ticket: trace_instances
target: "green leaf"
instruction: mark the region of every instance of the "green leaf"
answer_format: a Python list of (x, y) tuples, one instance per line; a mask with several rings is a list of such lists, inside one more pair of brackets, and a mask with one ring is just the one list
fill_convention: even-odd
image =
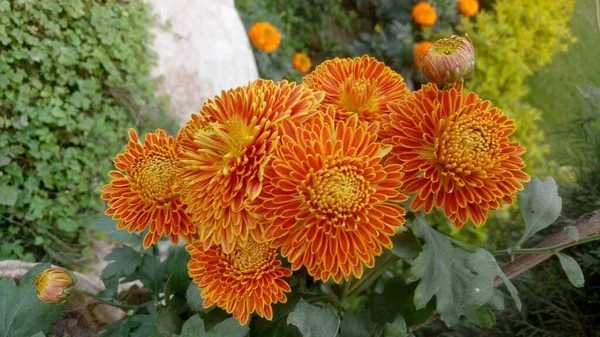
[(376, 324), (371, 320), (369, 311), (365, 310), (357, 314), (350, 312), (345, 313), (341, 321), (340, 330), (341, 337), (355, 337), (372, 336), (376, 329)]
[(562, 268), (572, 285), (579, 288), (583, 287), (585, 282), (583, 273), (579, 265), (576, 260), (572, 258), (572, 257), (562, 253), (556, 253), (555, 255), (558, 257)]
[(188, 285), (190, 284), (191, 280), (188, 273), (187, 264), (190, 258), (189, 253), (182, 247), (170, 247), (167, 259), (163, 262), (165, 271), (166, 274), (170, 277), (172, 285), (172, 289), (179, 294), (185, 295), (188, 289)]
[(113, 261), (105, 267), (102, 272), (101, 277), (107, 288), (108, 289), (116, 289), (119, 278), (127, 276), (133, 273), (142, 262), (142, 255), (129, 247), (119, 247), (112, 250), (104, 259), (108, 261)]
[(386, 323), (385, 329), (384, 332), (384, 337), (407, 337), (408, 335), (407, 326), (405, 321), (403, 317), (399, 315), (390, 323)]
[(45, 334), (41, 332), (39, 332), (35, 334), (30, 337), (45, 337)]
[(125, 230), (117, 230), (117, 221), (113, 219), (109, 216), (103, 216), (103, 217), (96, 219), (90, 221), (94, 230), (101, 232), (104, 232), (108, 234), (108, 239), (111, 241), (127, 242), (137, 235), (130, 233)]
[(579, 235), (578, 229), (574, 226), (567, 226), (562, 230), (574, 241), (579, 241), (580, 236)]
[(135, 328), (137, 323), (131, 320), (127, 319), (127, 320), (118, 321), (108, 325), (105, 331), (100, 337), (130, 337), (130, 331)]
[(156, 324), (159, 332), (163, 334), (179, 334), (182, 330), (183, 321), (180, 317), (177, 309), (173, 305), (168, 307), (162, 307), (158, 310), (157, 315)]
[(550, 175), (544, 182), (534, 177), (527, 186), (525, 191), (519, 195), (519, 204), (521, 212), (526, 228), (522, 238), (519, 242), (519, 245), (536, 233), (552, 224), (557, 219), (560, 214), (562, 206), (562, 200), (558, 193), (556, 182)]
[(186, 298), (188, 305), (193, 311), (198, 312), (204, 311), (204, 309), (202, 305), (203, 301), (203, 299), (201, 296), (201, 292), (196, 283), (192, 282), (190, 282), (186, 293)]
[(256, 317), (251, 320), (252, 331), (256, 333), (256, 336), (267, 337), (277, 337), (281, 336), (292, 337), (302, 337), (302, 335), (296, 326), (287, 324), (287, 317), (294, 309), (300, 298), (297, 293), (290, 293), (287, 297), (287, 303), (277, 303), (272, 306), (273, 312), (273, 316), (272, 320), (267, 320), (261, 317)]
[(248, 325), (241, 326), (237, 320), (232, 317), (228, 318), (207, 331), (205, 331), (205, 326), (204, 322), (200, 316), (197, 314), (191, 317), (184, 323), (180, 337), (195, 337), (199, 336), (206, 337), (243, 337), (248, 333), (249, 329)]
[(1, 185), (0, 188), (0, 205), (3, 205), (11, 207), (15, 205), (17, 200), (18, 193), (18, 189), (14, 187), (6, 185)]
[(412, 264), (414, 260), (419, 254), (422, 250), (421, 246), (416, 239), (413, 233), (408, 231), (397, 234), (392, 237), (393, 247), (391, 250), (395, 255), (401, 258), (408, 263)]
[(11, 159), (10, 158), (0, 154), (0, 167), (8, 165), (11, 161)]
[(159, 256), (148, 254), (143, 254), (141, 263), (135, 270), (135, 271), (126, 277), (125, 281), (129, 282), (130, 281), (140, 280), (143, 284), (154, 292), (159, 293), (163, 290), (165, 282), (167, 280), (163, 264), (161, 264)]
[(451, 288), (447, 285), (451, 277), (450, 269), (452, 264), (453, 252), (450, 240), (444, 235), (434, 230), (425, 223), (422, 216), (418, 216), (416, 220), (411, 226), (416, 236), (425, 240), (426, 244), (423, 250), (414, 261), (411, 270), (412, 274), (420, 281), (415, 291), (414, 298), (414, 302), (417, 309), (424, 308), (434, 295), (438, 294), (437, 298), (438, 308), (451, 305), (445, 301), (451, 301)]
[(37, 296), (34, 281), (34, 277), (51, 266), (48, 264), (39, 264), (28, 271), (23, 277), (17, 287), (13, 278), (8, 278), (0, 280), (0, 337), (29, 336), (33, 335), (39, 332), (46, 332), (50, 331), (52, 324), (62, 313), (64, 305), (55, 305), (42, 302)]
[(79, 224), (75, 221), (69, 218), (58, 218), (57, 221), (58, 228), (63, 231), (71, 233), (76, 231), (79, 227)]
[(330, 305), (323, 307), (314, 306), (301, 299), (300, 299), (294, 310), (289, 315), (286, 323), (295, 325), (297, 327), (304, 337), (335, 337), (338, 331), (340, 323), (340, 319)]
[(495, 317), (492, 312), (487, 305), (474, 309), (466, 310), (465, 315), (479, 326), (485, 328), (491, 328), (495, 323)]

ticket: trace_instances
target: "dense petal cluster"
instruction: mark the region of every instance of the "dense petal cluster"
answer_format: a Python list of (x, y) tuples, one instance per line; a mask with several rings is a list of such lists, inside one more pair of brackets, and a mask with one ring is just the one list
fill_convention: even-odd
[(336, 118), (341, 120), (357, 114), (361, 121), (378, 121), (381, 115), (388, 112), (387, 104), (403, 99), (410, 94), (402, 77), (384, 64), (371, 57), (365, 55), (357, 58), (337, 58), (323, 62), (314, 71), (303, 78), (302, 84), (315, 90), (324, 91), (326, 95), (323, 102), (326, 107), (331, 105), (337, 111)]
[(412, 13), (412, 17), (416, 24), (423, 26), (433, 26), (437, 20), (437, 14), (435, 8), (430, 4), (426, 2), (422, 1), (416, 4), (413, 8)]
[(411, 203), (411, 210), (415, 211), (422, 208), (428, 213), (435, 206), (442, 208), (446, 216), (460, 228), (469, 218), (477, 225), (483, 224), (487, 217), (487, 210), (501, 208), (501, 202), (512, 203), (517, 191), (523, 189), (522, 182), (529, 182), (529, 176), (522, 171), (524, 164), (520, 156), (526, 150), (515, 142), (510, 142), (508, 136), (514, 132), (515, 125), (501, 110), (490, 106), (490, 102), (481, 100), (475, 93), (463, 94), (460, 85), (443, 91), (433, 84), (428, 84), (415, 93), (411, 98), (390, 106), (391, 113), (383, 119), (382, 141), (393, 147), (386, 162), (403, 165), (404, 179), (403, 191), (415, 195)]
[(236, 240), (245, 241), (255, 225), (255, 219), (246, 207), (246, 202), (256, 198), (262, 190), (264, 171), (274, 153), (281, 131), (287, 124), (300, 123), (306, 120), (315, 112), (324, 95), (286, 81), (276, 82), (265, 80), (257, 80), (245, 86), (229, 90), (205, 103), (199, 115), (193, 115), (191, 121), (183, 127), (178, 136), (180, 166), (177, 177), (177, 183), (184, 192), (182, 197), (187, 205), (195, 223), (199, 224), (198, 233), (204, 245), (208, 247), (211, 243), (221, 245), (227, 254), (234, 249)]
[(108, 201), (107, 215), (111, 215), (118, 222), (117, 229), (127, 229), (129, 233), (136, 231), (141, 232), (151, 225), (143, 241), (144, 249), (155, 243), (164, 235), (169, 237), (173, 243), (177, 243), (181, 234), (189, 243), (191, 234), (196, 233), (196, 228), (192, 223), (180, 198), (180, 194), (174, 186), (178, 163), (176, 143), (173, 137), (168, 137), (163, 130), (158, 130), (145, 136), (145, 141), (142, 146), (135, 130), (129, 129), (130, 140), (124, 153), (117, 155), (114, 159), (116, 170), (109, 172), (110, 182), (102, 188), (101, 198)]
[(262, 194), (252, 204), (258, 217), (261, 236), (273, 242), (273, 247), (281, 247), (281, 254), (288, 259), (294, 270), (304, 266), (315, 279), (326, 280), (333, 278), (337, 283), (343, 278), (347, 279), (353, 274), (359, 279), (363, 272), (363, 265), (373, 268), (375, 256), (381, 255), (383, 247), (390, 248), (395, 229), (403, 225), (405, 212), (402, 208), (394, 203), (405, 201), (407, 197), (398, 191), (403, 181), (400, 165), (381, 165), (382, 157), (388, 151), (377, 140), (378, 123), (359, 122), (356, 115), (344, 121), (334, 121), (334, 112), (331, 107), (329, 113), (317, 115), (306, 124), (289, 130), (282, 138), (277, 156), (265, 171), (265, 183)]
[(191, 258), (188, 264), (189, 275), (202, 291), (203, 307), (207, 308), (214, 304), (224, 309), (238, 319), (241, 325), (245, 325), (253, 312), (271, 321), (273, 314), (271, 304), (278, 302), (285, 303), (287, 299), (285, 293), (291, 290), (288, 284), (283, 278), (291, 275), (292, 271), (281, 266), (281, 262), (276, 259), (277, 253), (276, 249), (270, 248), (268, 243), (259, 243), (251, 239), (244, 243), (237, 243), (232, 253), (225, 253), (219, 245), (204, 247), (201, 242), (196, 241), (186, 246)]
[(251, 27), (248, 33), (250, 40), (255, 47), (267, 53), (273, 52), (277, 49), (279, 45), (281, 40), (281, 36), (279, 32), (275, 26), (268, 22), (255, 22)]

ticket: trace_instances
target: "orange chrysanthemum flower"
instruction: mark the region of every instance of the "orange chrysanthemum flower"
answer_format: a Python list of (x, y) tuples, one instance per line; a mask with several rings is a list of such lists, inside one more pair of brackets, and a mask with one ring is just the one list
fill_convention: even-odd
[(423, 59), (425, 55), (429, 49), (433, 44), (432, 42), (428, 41), (424, 41), (417, 43), (414, 47), (413, 52), (413, 56), (415, 64), (417, 68), (421, 69), (423, 63)]
[(281, 36), (276, 27), (268, 22), (255, 22), (252, 26), (248, 33), (248, 35), (253, 45), (257, 48), (267, 53), (271, 53), (277, 49), (279, 45), (281, 40)]
[(517, 143), (509, 141), (508, 137), (515, 129), (514, 121), (510, 120), (501, 110), (490, 106), (490, 102), (481, 100), (475, 93), (463, 94), (460, 85), (444, 92), (432, 83), (424, 86), (409, 99), (390, 106), (392, 112), (384, 118), (382, 134), (383, 142), (393, 146), (387, 162), (401, 164), (405, 173), (403, 191), (416, 194), (411, 203), (411, 210), (415, 211), (421, 208), (428, 214), (434, 205), (442, 208), (447, 217), (459, 228), (470, 218), (478, 226), (486, 221), (488, 209), (500, 209), (502, 201), (512, 203), (517, 191), (523, 189), (522, 182), (529, 182), (529, 176), (521, 170), (525, 164), (520, 156), (526, 150)]
[(162, 235), (169, 236), (172, 242), (177, 243), (181, 234), (189, 243), (191, 234), (195, 233), (196, 229), (186, 212), (186, 206), (182, 204), (179, 192), (174, 188), (175, 178), (177, 170), (177, 150), (174, 138), (166, 135), (164, 131), (159, 129), (155, 132), (146, 135), (144, 145), (140, 144), (137, 133), (133, 129), (129, 129), (130, 140), (127, 145), (125, 153), (115, 156), (114, 163), (118, 171), (110, 171), (111, 182), (103, 187), (101, 198), (108, 201), (107, 215), (112, 215), (113, 219), (118, 220), (117, 229), (121, 230), (127, 228), (129, 233), (134, 231), (143, 232), (150, 223), (150, 228), (143, 241), (143, 247), (146, 248), (158, 242)]
[(459, 0), (457, 4), (459, 12), (468, 17), (474, 16), (478, 11), (479, 9), (479, 4), (478, 0)]
[(434, 7), (430, 4), (423, 1), (416, 4), (413, 8), (412, 12), (412, 16), (414, 20), (418, 25), (425, 26), (433, 26), (437, 19), (437, 15)]
[(333, 106), (337, 112), (336, 118), (341, 120), (357, 114), (360, 120), (370, 122), (379, 120), (380, 116), (388, 112), (387, 104), (403, 99), (410, 94), (402, 77), (384, 64), (373, 58), (365, 55), (357, 58), (337, 58), (323, 62), (311, 73), (303, 78), (302, 84), (315, 90), (325, 91), (326, 96), (323, 102), (325, 106)]
[(291, 275), (292, 271), (281, 266), (281, 262), (276, 257), (277, 253), (276, 249), (270, 248), (268, 243), (258, 243), (251, 239), (244, 244), (237, 244), (233, 252), (225, 253), (220, 246), (213, 245), (206, 249), (200, 242), (196, 241), (185, 247), (192, 257), (188, 263), (188, 271), (190, 276), (200, 289), (203, 300), (203, 307), (207, 308), (215, 304), (234, 316), (243, 326), (247, 323), (251, 314), (256, 311), (258, 315), (271, 321), (273, 313), (271, 305), (278, 302), (285, 303), (287, 300), (285, 292), (290, 292), (291, 288), (283, 278)]
[(302, 52), (298, 52), (296, 53), (295, 53), (292, 59), (292, 63), (295, 69), (302, 73), (306, 73), (310, 71), (312, 64), (311, 60), (308, 56), (308, 55)]
[(244, 242), (255, 225), (255, 219), (246, 207), (246, 202), (257, 197), (262, 189), (264, 171), (272, 156), (279, 138), (280, 131), (286, 123), (301, 123), (315, 113), (323, 95), (301, 86), (285, 81), (256, 80), (248, 85), (229, 90), (206, 102), (198, 115), (193, 115), (191, 121), (183, 127), (178, 136), (180, 165), (177, 181), (184, 192), (182, 197), (193, 217), (194, 222), (199, 224), (198, 232), (203, 244), (207, 247), (212, 243), (221, 245), (227, 254), (234, 249), (237, 238)]
[(281, 253), (292, 265), (292, 269), (296, 270), (304, 266), (314, 278), (326, 281), (332, 277), (338, 283), (342, 278), (349, 279), (351, 274), (359, 278), (363, 275), (363, 263), (370, 268), (374, 266), (374, 257), (380, 255), (383, 247), (391, 248), (390, 238), (404, 222), (405, 210), (393, 203), (404, 202), (408, 198), (398, 191), (403, 181), (400, 165), (381, 165), (382, 157), (388, 151), (377, 140), (378, 123), (361, 123), (355, 115), (344, 121), (334, 121), (333, 112), (331, 108), (327, 115), (319, 114), (304, 125), (289, 130), (282, 138), (277, 157), (265, 171), (265, 185), (262, 193), (252, 204), (259, 219), (260, 236), (273, 241), (273, 247), (281, 247)]

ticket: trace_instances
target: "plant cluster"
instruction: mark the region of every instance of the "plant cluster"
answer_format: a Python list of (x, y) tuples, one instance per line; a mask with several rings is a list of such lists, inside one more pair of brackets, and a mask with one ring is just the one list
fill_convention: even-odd
[(43, 259), (57, 261), (72, 266), (93, 255), (87, 247), (89, 220), (101, 214), (103, 206), (98, 199), (99, 189), (105, 182), (105, 173), (110, 167), (110, 158), (122, 148), (125, 132), (130, 125), (142, 127), (160, 122), (164, 125), (163, 106), (154, 97), (155, 85), (148, 76), (156, 56), (150, 49), (152, 37), (149, 31), (153, 21), (149, 6), (141, 1), (18, 1), (0, 0), (0, 258), (11, 258), (31, 261)]

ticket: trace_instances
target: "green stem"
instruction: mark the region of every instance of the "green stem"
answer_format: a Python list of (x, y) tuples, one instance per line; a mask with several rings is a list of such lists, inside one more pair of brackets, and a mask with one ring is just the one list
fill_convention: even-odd
[(520, 254), (528, 254), (551, 253), (555, 253), (559, 251), (570, 247), (589, 242), (600, 240), (600, 234), (596, 234), (579, 240), (560, 245), (548, 247), (536, 248), (509, 249), (496, 251), (492, 254), (495, 256), (505, 255)]
[(90, 292), (77, 288), (73, 288), (73, 291), (80, 294), (90, 297), (97, 301), (116, 307), (120, 308), (124, 310), (132, 310), (137, 311), (141, 307), (145, 306), (153, 302), (148, 302), (138, 305), (131, 305), (125, 304), (111, 298), (102, 297)]
[(377, 265), (373, 268), (368, 270), (363, 274), (362, 278), (357, 280), (357, 282), (353, 283), (346, 297), (351, 298), (357, 295), (370, 286), (392, 265), (398, 260), (398, 257), (390, 251), (387, 251), (382, 257)]

